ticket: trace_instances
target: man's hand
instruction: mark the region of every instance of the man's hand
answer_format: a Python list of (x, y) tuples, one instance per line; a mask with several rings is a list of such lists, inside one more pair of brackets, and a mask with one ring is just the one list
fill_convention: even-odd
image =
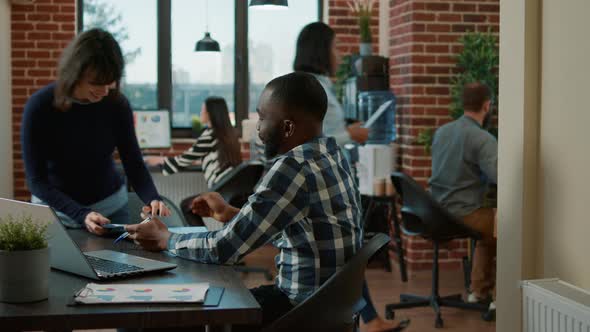
[(192, 202), (191, 209), (194, 214), (204, 217), (210, 217), (224, 223), (230, 221), (240, 210), (230, 205), (223, 199), (221, 195), (215, 192), (211, 192), (209, 193), (204, 193), (196, 197)]
[(98, 235), (103, 235), (107, 232), (102, 226), (102, 225), (110, 223), (110, 220), (105, 217), (99, 213), (95, 212), (91, 212), (86, 215), (84, 222), (87, 230), (91, 233)]
[(141, 224), (126, 225), (125, 228), (130, 234), (129, 238), (135, 240), (133, 241), (145, 249), (151, 251), (161, 251), (167, 249), (167, 244), (171, 234), (168, 230), (167, 226), (160, 220), (156, 217), (152, 217), (152, 219), (148, 222)]
[(361, 127), (361, 123), (359, 121), (348, 126), (347, 129), (352, 140), (360, 144), (362, 144), (366, 142), (368, 138), (369, 133), (369, 129)]
[(170, 210), (168, 208), (163, 201), (154, 200), (152, 201), (151, 201), (149, 206), (145, 206), (142, 208), (142, 212), (146, 214), (150, 213), (154, 216), (170, 216), (171, 214)]

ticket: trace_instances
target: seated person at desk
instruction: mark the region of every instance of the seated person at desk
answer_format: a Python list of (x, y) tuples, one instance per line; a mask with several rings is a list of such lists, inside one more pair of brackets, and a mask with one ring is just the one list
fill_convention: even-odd
[(279, 274), (274, 285), (261, 286), (250, 291), (261, 305), (263, 313), (263, 325), (268, 325), (308, 297), (353, 256), (362, 244), (359, 204), (360, 195), (351, 176), (350, 169), (334, 139), (322, 137), (322, 121), (326, 111), (327, 99), (322, 87), (313, 76), (303, 73), (292, 73), (274, 79), (267, 84), (261, 95), (257, 110), (260, 117), (257, 127), (268, 157), (275, 157), (273, 165), (246, 204), (240, 209), (230, 206), (217, 193), (206, 193), (195, 199), (193, 209), (202, 216), (212, 217), (227, 224), (221, 230), (194, 234), (174, 234), (169, 232), (164, 224), (156, 218), (145, 224), (126, 226), (132, 238), (147, 250), (185, 250), (194, 259), (209, 263), (234, 263), (250, 252), (271, 241), (282, 251), (276, 258)]
[[(441, 205), (471, 228), (481, 233), (483, 238), (477, 242), (471, 276), (471, 285), (472, 291), (467, 301), (472, 302), (482, 301), (490, 297), (495, 298), (495, 270), (496, 242), (493, 236), (494, 220), (494, 209), (482, 207), (489, 182), (497, 183), (497, 161), (498, 153), (497, 140), (485, 128), (491, 116), (491, 90), (481, 83), (471, 83), (464, 86), (463, 97), (464, 116), (436, 130), (432, 146), (432, 176), (429, 181), (430, 189), (433, 196)], [(489, 308), (496, 308), (493, 301)]]
[[(102, 235), (107, 231), (102, 225), (111, 223), (129, 224), (128, 195), (124, 180), (114, 167), (113, 152), (117, 149), (128, 179), (143, 202), (147, 202), (154, 214), (169, 215), (169, 210), (161, 200), (150, 175), (143, 162), (134, 129), (132, 111), (128, 101), (119, 89), (124, 69), (124, 59), (118, 44), (110, 33), (100, 29), (92, 29), (80, 33), (63, 52), (57, 71), (57, 81), (42, 88), (31, 96), (25, 106), (21, 131), (23, 154), (27, 184), (32, 193), (32, 202), (47, 204), (56, 210), (61, 221), (65, 226), (73, 228), (85, 228), (91, 233)], [(141, 211), (137, 211), (138, 218)]]
[[(230, 121), (227, 104), (222, 97), (208, 97), (202, 107), (201, 114), (201, 121), (206, 127), (191, 148), (180, 155), (171, 157), (164, 157), (150, 156), (145, 159), (150, 166), (161, 165), (163, 174), (170, 175), (181, 171), (197, 162), (201, 162), (203, 173), (209, 187), (212, 188), (215, 183), (241, 162), (240, 148), (236, 132)], [(191, 212), (191, 203), (196, 196), (191, 196), (181, 201), (181, 208), (188, 223), (192, 225), (203, 225), (202, 219)]]

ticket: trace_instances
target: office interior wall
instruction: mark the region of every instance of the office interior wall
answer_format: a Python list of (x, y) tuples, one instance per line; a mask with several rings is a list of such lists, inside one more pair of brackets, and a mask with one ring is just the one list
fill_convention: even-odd
[(12, 142), (12, 126), (11, 115), (12, 111), (11, 100), (11, 68), (10, 64), (11, 58), (10, 36), (11, 28), (10, 16), (11, 10), (9, 1), (1, 1), (0, 4), (0, 157), (0, 197), (13, 198), (13, 165), (12, 157), (13, 153)]

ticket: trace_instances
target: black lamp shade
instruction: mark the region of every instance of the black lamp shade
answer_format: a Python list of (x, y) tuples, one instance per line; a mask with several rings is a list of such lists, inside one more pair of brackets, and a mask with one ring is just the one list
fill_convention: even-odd
[(269, 5), (278, 6), (288, 7), (288, 0), (251, 0), (249, 6), (265, 6)]
[(197, 52), (220, 52), (220, 47), (218, 42), (211, 38), (210, 33), (206, 31), (204, 38), (203, 38), (196, 43), (195, 50)]

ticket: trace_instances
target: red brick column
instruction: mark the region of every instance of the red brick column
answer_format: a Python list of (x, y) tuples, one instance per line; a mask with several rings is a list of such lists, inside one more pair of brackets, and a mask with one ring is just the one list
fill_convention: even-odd
[[(491, 31), (497, 34), (499, 30), (499, 0), (392, 0), (390, 3), (389, 30), (390, 80), (391, 88), (398, 98), (397, 113), (398, 134), (397, 165), (399, 169), (425, 185), (430, 175), (431, 161), (430, 157), (416, 141), (419, 133), (427, 128), (437, 128), (451, 120), (448, 111), (450, 100), (450, 80), (456, 72), (455, 57), (461, 49), (458, 39), (468, 31)], [(407, 262), (410, 270), (430, 268), (432, 256), (430, 243), (417, 238), (405, 238), (404, 243), (407, 250)], [(440, 250), (441, 268), (455, 268), (460, 266), (460, 258), (466, 253), (467, 241), (458, 241), (450, 244), (451, 250)]]
[(16, 199), (26, 200), (31, 197), (25, 185), (24, 168), (22, 157), (20, 139), (20, 131), (23, 109), (28, 97), (37, 90), (55, 79), (56, 75), (56, 65), (62, 50), (75, 35), (76, 23), (76, 0), (38, 0), (32, 5), (12, 5), (11, 18), (12, 113), (13, 131), (14, 183), (14, 194)]

